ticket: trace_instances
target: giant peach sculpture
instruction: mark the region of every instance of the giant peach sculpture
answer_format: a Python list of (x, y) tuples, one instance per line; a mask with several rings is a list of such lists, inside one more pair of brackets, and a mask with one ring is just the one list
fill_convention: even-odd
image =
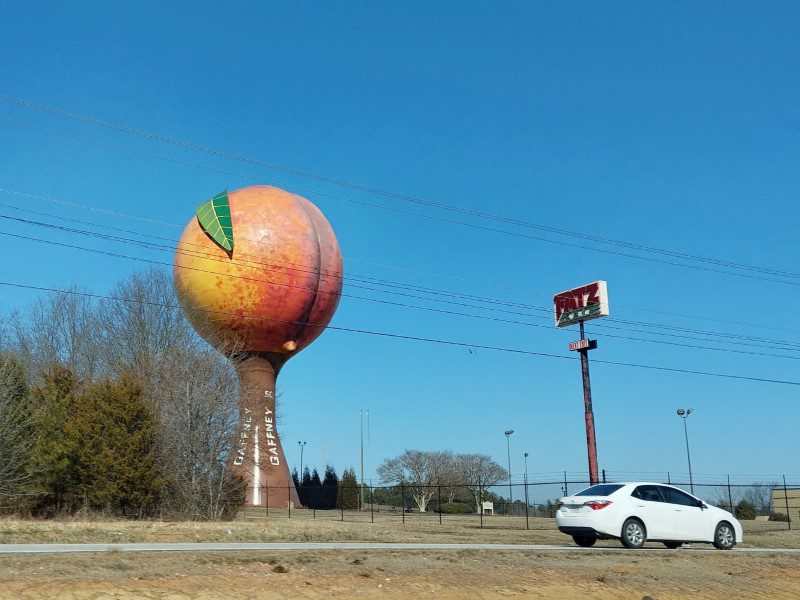
[(329, 323), (338, 305), (342, 284), (342, 259), (336, 238), (328, 222), (319, 209), (306, 199), (274, 187), (255, 186), (219, 194), (199, 207), (182, 234), (175, 253), (174, 279), (177, 296), (186, 315), (199, 334), (219, 350), (232, 353), (240, 382), (238, 431), (229, 464), (247, 480), (247, 504), (258, 506), (285, 507), (290, 500), (297, 507), (299, 503), (278, 434), (275, 415), (276, 377), (286, 361), (317, 338)]

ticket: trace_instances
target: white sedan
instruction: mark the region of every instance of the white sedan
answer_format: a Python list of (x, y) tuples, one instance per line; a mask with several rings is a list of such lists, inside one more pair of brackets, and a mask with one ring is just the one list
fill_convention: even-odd
[(676, 548), (687, 542), (711, 542), (717, 549), (728, 550), (743, 539), (742, 525), (731, 513), (710, 505), (678, 488), (663, 484), (639, 482), (635, 483), (614, 483), (594, 485), (559, 501), (556, 519), (559, 530), (571, 536), (579, 546), (590, 547), (599, 539), (619, 539), (627, 548), (641, 548), (646, 541), (659, 541), (669, 548)]

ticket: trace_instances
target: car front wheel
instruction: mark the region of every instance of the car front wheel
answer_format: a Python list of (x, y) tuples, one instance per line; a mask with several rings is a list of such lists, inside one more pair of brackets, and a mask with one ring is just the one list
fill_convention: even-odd
[(593, 535), (574, 535), (573, 538), (574, 542), (579, 546), (584, 547), (590, 547), (594, 545), (597, 541), (597, 537)]
[(629, 518), (623, 523), (621, 538), (622, 544), (626, 547), (632, 549), (638, 549), (642, 548), (646, 540), (646, 531), (642, 522), (637, 519)]
[(726, 522), (720, 522), (715, 531), (713, 544), (717, 549), (724, 550), (731, 550), (735, 545), (735, 532), (732, 525)]

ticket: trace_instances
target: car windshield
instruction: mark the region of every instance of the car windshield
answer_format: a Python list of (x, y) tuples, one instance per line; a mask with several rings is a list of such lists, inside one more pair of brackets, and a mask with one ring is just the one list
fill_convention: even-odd
[(623, 487), (622, 485), (610, 484), (601, 484), (599, 485), (592, 486), (577, 493), (576, 496), (608, 496), (612, 494)]

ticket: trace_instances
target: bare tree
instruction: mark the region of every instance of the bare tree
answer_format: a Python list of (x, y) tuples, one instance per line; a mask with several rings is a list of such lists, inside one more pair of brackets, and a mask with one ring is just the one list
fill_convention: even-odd
[(456, 468), (461, 473), (466, 485), (472, 492), (477, 510), (481, 512), (481, 491), (489, 486), (495, 485), (508, 477), (508, 472), (488, 455), (480, 454), (458, 454), (456, 458)]
[(176, 349), (192, 347), (208, 347), (197, 336), (185, 318), (175, 298), (171, 277), (162, 270), (152, 268), (145, 271), (134, 273), (116, 285), (110, 294), (112, 298), (102, 302), (97, 313), (104, 360), (109, 370), (114, 374), (131, 373), (139, 380), (146, 392), (152, 391), (152, 376), (155, 364)]
[(8, 352), (11, 348), (11, 324), (9, 316), (4, 317), (0, 316), (0, 352), (4, 351)]
[(222, 355), (214, 351), (186, 348), (162, 358), (153, 366), (152, 380), (157, 392), (156, 396), (159, 416), (160, 452), (164, 466), (171, 475), (171, 487), (173, 491), (173, 510), (195, 518), (218, 518), (231, 508), (225, 505), (233, 473), (227, 469), (227, 459), (233, 442), (237, 417), (236, 395), (238, 388), (236, 377)]
[(10, 318), (8, 347), (22, 360), (32, 384), (38, 383), (42, 375), (52, 364), (58, 364), (68, 369), (78, 377), (79, 381), (87, 383), (97, 376), (102, 368), (96, 313), (96, 304), (92, 298), (86, 295), (79, 288), (73, 287), (67, 292), (54, 292), (38, 299), (24, 312), (15, 311)]
[(439, 467), (439, 478), (438, 483), (442, 486), (442, 490), (446, 497), (448, 503), (453, 503), (459, 491), (463, 489), (464, 477), (459, 468), (458, 455), (446, 451), (441, 458), (441, 464)]
[(780, 485), (776, 481), (771, 484), (756, 483), (743, 489), (739, 495), (744, 500), (753, 505), (757, 512), (762, 515), (769, 515), (771, 511), (772, 495), (771, 490)]
[(430, 500), (437, 490), (437, 486), (442, 479), (446, 465), (452, 461), (452, 455), (449, 451), (427, 452), (412, 450), (406, 450), (403, 454), (395, 458), (385, 460), (378, 468), (377, 472), (383, 483), (402, 483), (410, 485), (412, 496), (420, 511), (424, 513)]

